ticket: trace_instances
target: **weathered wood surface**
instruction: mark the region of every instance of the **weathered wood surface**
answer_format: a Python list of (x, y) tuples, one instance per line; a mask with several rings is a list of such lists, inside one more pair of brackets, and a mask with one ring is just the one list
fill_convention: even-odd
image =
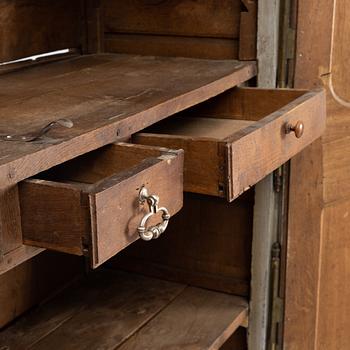
[[(245, 35), (254, 32), (254, 23), (251, 23), (250, 18), (241, 25), (241, 16), (246, 14), (241, 12), (243, 7), (240, 0), (229, 1), (225, 0), (220, 2), (214, 1), (201, 1), (186, 0), (176, 1), (172, 0), (163, 2), (141, 1), (102, 1), (105, 17), (105, 44), (107, 52), (127, 53), (147, 55), (170, 56), (191, 57), (217, 59), (238, 59), (239, 53), (240, 37), (243, 37), (242, 42), (246, 39)], [(255, 56), (249, 59), (254, 60)]]
[[(143, 133), (137, 134), (134, 138), (135, 142), (174, 148), (182, 147), (185, 151), (185, 190), (205, 194), (224, 196), (231, 201), (236, 198), (248, 188), (252, 186), (296, 154), (321, 135), (325, 127), (325, 97), (322, 91), (307, 92), (288, 90), (277, 90), (240, 88), (238, 92), (234, 92), (223, 97), (219, 97), (207, 102), (180, 117), (164, 121), (147, 129), (151, 134)], [(285, 128), (287, 124), (295, 124), (299, 119), (304, 123), (305, 131), (301, 139), (297, 139), (293, 133), (286, 135)]]
[[(178, 284), (127, 273), (101, 270), (75, 287), (67, 289), (53, 300), (28, 314), (0, 333), (0, 345), (14, 350), (31, 349), (47, 349), (55, 345), (62, 349), (93, 349), (97, 348), (110, 349), (148, 348), (156, 349), (169, 346), (183, 347), (190, 346), (202, 349), (216, 349), (228, 339), (236, 329), (247, 321), (247, 302), (242, 298), (237, 297)], [(208, 317), (209, 312), (213, 317)]]
[[(349, 136), (349, 77), (347, 70), (349, 51), (348, 41), (350, 30), (348, 15), (350, 8), (348, 1), (321, 0), (317, 1), (299, 2), (295, 86), (302, 88), (308, 88), (324, 85), (327, 89), (327, 129), (322, 138), (292, 160), (291, 187), (290, 192), (292, 207), (290, 216), (288, 245), (290, 252), (287, 259), (286, 302), (284, 340), (286, 349), (315, 349), (319, 350), (338, 349), (346, 349), (350, 347), (349, 326), (349, 291), (347, 287), (349, 238), (348, 210), (350, 194), (348, 165), (350, 141)], [(303, 249), (299, 248), (303, 240)]]
[[(234, 134), (225, 140), (229, 144), (228, 157), (228, 172), (229, 182), (228, 199), (232, 200), (237, 197), (248, 188), (256, 183), (295, 155), (320, 136), (324, 132), (326, 119), (325, 97), (323, 91), (313, 91), (305, 94), (292, 101), (284, 107), (278, 110), (239, 132)], [(304, 123), (304, 133), (300, 139), (296, 138), (294, 133), (286, 134), (285, 129), (287, 124), (295, 125), (299, 119)]]
[(139, 240), (111, 260), (109, 266), (115, 267), (148, 275), (171, 280), (196, 286), (238, 295), (248, 296), (250, 285), (251, 238), (254, 196), (253, 191), (249, 191), (231, 203), (218, 198), (187, 193), (184, 199), (184, 207), (173, 219), (164, 236), (154, 241), (151, 245)]
[[(188, 0), (172, 0), (164, 2), (154, 1), (139, 1), (135, 0), (129, 1), (110, 1), (102, 0), (102, 4), (105, 12), (105, 31), (108, 33), (140, 33), (183, 36), (204, 37), (238, 38), (239, 34), (240, 15), (241, 5), (240, 0), (224, 0), (219, 3), (214, 0), (202, 0), (198, 1)], [(215, 21), (212, 19), (215, 15)]]
[[(5, 273), (1, 270), (0, 281), (0, 329), (29, 309), (34, 305), (40, 304), (45, 299), (54, 294), (84, 272), (84, 263), (81, 258), (52, 252), (46, 252), (37, 256)], [(12, 256), (12, 263), (18, 262), (17, 257)], [(2, 338), (1, 332), (0, 330), (0, 338)], [(41, 322), (45, 323), (44, 318)]]
[(59, 118), (70, 118), (74, 123), (74, 127), (70, 129), (59, 127), (51, 131), (45, 139), (40, 142), (28, 142), (0, 141), (0, 182), (2, 186), (15, 183), (50, 167), (139, 131), (157, 121), (216, 95), (250, 78), (255, 75), (255, 64), (249, 62), (197, 60), (180, 58), (162, 58), (121, 55), (92, 55), (31, 68), (3, 76), (0, 82), (0, 128), (1, 134), (24, 134), (38, 130), (48, 123)]
[(4, 62), (52, 51), (69, 48), (81, 48), (82, 44), (82, 38), (81, 34), (83, 27), (83, 20), (81, 4), (80, 0), (64, 0), (60, 1), (40, 0), (2, 0), (0, 3), (0, 62)]
[[(168, 152), (163, 149), (126, 144), (115, 144), (53, 169), (41, 178), (23, 181), (20, 186), (23, 240), (27, 244), (56, 250), (78, 255), (87, 254), (83, 249), (88, 249), (92, 267), (96, 267), (138, 238), (137, 228), (142, 218), (150, 210), (146, 204), (141, 206), (138, 200), (139, 191), (144, 185), (150, 193), (160, 196), (160, 206), (165, 206), (172, 216), (182, 208), (183, 186), (183, 151)], [(150, 220), (147, 224), (157, 223)]]
[(175, 348), (182, 349), (188, 348), (217, 350), (236, 330), (241, 325), (247, 320), (247, 305), (245, 300), (241, 298), (197, 288), (189, 287), (179, 296), (165, 309), (160, 313), (139, 331), (127, 340), (119, 349), (124, 350), (140, 350), (147, 349), (158, 350)]

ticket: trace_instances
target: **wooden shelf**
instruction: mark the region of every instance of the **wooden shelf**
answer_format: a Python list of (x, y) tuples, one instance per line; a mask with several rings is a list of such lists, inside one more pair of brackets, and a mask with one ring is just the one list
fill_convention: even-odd
[(229, 60), (220, 61), (183, 58), (152, 57), (112, 54), (101, 54), (76, 57), (22, 69), (1, 76), (0, 85), (0, 134), (4, 137), (8, 135), (20, 136), (36, 132), (49, 123), (60, 118), (70, 118), (75, 125), (71, 128), (56, 127), (45, 136), (34, 142), (0, 141), (0, 182), (5, 185), (14, 183), (79, 155), (124, 138), (158, 121), (210, 98), (253, 77), (256, 72), (255, 63)]
[(37, 308), (0, 333), (0, 348), (19, 349), (49, 349), (53, 346), (63, 350), (68, 349), (128, 349), (151, 350), (174, 348), (218, 349), (235, 331), (238, 327), (247, 324), (247, 302), (243, 298), (184, 285), (122, 272), (104, 270), (91, 274), (88, 279), (64, 291), (48, 303)]

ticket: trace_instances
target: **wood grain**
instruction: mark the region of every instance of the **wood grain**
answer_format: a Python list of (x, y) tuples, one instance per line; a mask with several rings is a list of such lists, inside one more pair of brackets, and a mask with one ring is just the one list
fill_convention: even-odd
[[(4, 273), (0, 274), (0, 328), (5, 326), (30, 308), (41, 303), (45, 299), (56, 293), (65, 286), (70, 285), (71, 282), (84, 272), (84, 264), (81, 258), (53, 252), (45, 252)], [(42, 313), (38, 320), (43, 326), (44, 331), (47, 320)], [(57, 320), (66, 310), (56, 308), (52, 311), (57, 312)], [(31, 336), (28, 328), (26, 334), (28, 340)], [(21, 341), (21, 335), (17, 334), (17, 341)], [(0, 331), (0, 339), (3, 340), (3, 331)], [(13, 262), (17, 262), (16, 257), (13, 257)], [(81, 293), (75, 296), (81, 298)], [(66, 306), (70, 305), (68, 298)], [(51, 272), (55, 269), (55, 273)], [(26, 318), (24, 317), (24, 323)]]
[[(0, 334), (0, 345), (14, 350), (28, 348), (35, 350), (46, 349), (55, 343), (61, 349), (87, 349), (102, 348), (108, 350), (119, 348), (124, 349), (146, 348), (155, 349), (175, 347), (179, 348), (192, 347), (203, 349), (218, 349), (234, 332), (238, 327), (247, 322), (247, 303), (245, 299), (221, 293), (214, 292), (127, 273), (102, 270), (91, 275), (73, 288), (67, 289), (53, 300), (14, 323)], [(213, 317), (207, 317), (209, 312)], [(159, 333), (164, 335), (159, 338)]]
[[(203, 37), (238, 38), (239, 34), (240, 12), (241, 5), (239, 0), (230, 1), (226, 0), (219, 2), (212, 0), (208, 1), (204, 0), (197, 1), (189, 0), (182, 0), (178, 1), (172, 0), (164, 2), (154, 1), (113, 1), (103, 0), (105, 20), (105, 32), (110, 33), (128, 33), (172, 35), (180, 36)], [(215, 15), (215, 21), (212, 20)]]
[(253, 206), (253, 191), (249, 191), (230, 204), (216, 197), (191, 194), (185, 194), (183, 209), (174, 217), (164, 236), (155, 241), (150, 245), (146, 242), (138, 241), (112, 259), (108, 266), (120, 268), (148, 275), (171, 280), (196, 286), (243, 296), (249, 296), (251, 249), (251, 241)]
[(50, 132), (46, 139), (34, 143), (14, 142), (0, 142), (0, 180), (3, 185), (15, 183), (57, 164), (127, 136), (148, 126), (157, 121), (216, 95), (254, 76), (256, 66), (252, 63), (238, 63), (234, 61), (223, 61), (197, 60), (181, 58), (161, 58), (120, 55), (98, 55), (73, 59), (32, 68), (4, 76), (0, 82), (0, 121), (0, 129), (3, 134), (21, 134), (35, 131), (57, 118), (70, 118), (74, 123), (74, 128), (68, 129), (58, 128)]
[(238, 59), (239, 43), (237, 39), (218, 38), (186, 37), (154, 35), (134, 34), (122, 34), (106, 33), (104, 42), (106, 52), (161, 56), (184, 57), (208, 59), (220, 60), (225, 59)]
[(166, 309), (162, 310), (159, 314), (139, 331), (118, 348), (121, 350), (152, 349), (156, 350), (176, 348), (179, 349), (206, 349), (215, 350), (220, 348), (223, 344), (247, 318), (247, 305), (244, 299), (228, 295), (195, 288), (189, 287), (169, 305)]
[[(325, 127), (325, 97), (323, 91), (306, 92), (287, 90), (250, 89), (240, 88), (238, 92), (231, 91), (223, 97), (217, 97), (193, 109), (186, 114), (163, 121), (145, 130), (148, 134), (144, 132), (139, 134), (134, 137), (135, 142), (174, 148), (182, 147), (185, 151), (185, 182), (184, 187), (186, 191), (215, 195), (224, 196), (230, 201), (236, 198), (248, 188), (254, 185), (321, 135)], [(286, 135), (285, 128), (288, 123), (295, 124), (298, 120), (302, 120), (305, 127), (305, 132), (301, 139), (295, 138), (294, 134)]]
[(21, 319), (11, 327), (0, 333), (0, 345), (20, 350), (25, 348), (40, 349), (46, 349), (54, 344), (63, 349), (89, 349), (99, 347), (106, 349), (114, 349), (177, 296), (186, 287), (182, 285), (125, 273), (109, 271), (110, 272), (101, 271), (97, 274), (93, 274), (74, 287), (66, 290), (57, 296), (54, 300), (34, 311), (25, 318)]
[(49, 0), (19, 0), (17, 1), (5, 0), (0, 1), (0, 63), (38, 54), (68, 48), (81, 48), (82, 42), (81, 43), (82, 20), (81, 5), (79, 0), (70, 1), (68, 0), (53, 2)]
[(78, 255), (84, 254), (91, 256), (91, 266), (96, 267), (138, 238), (137, 228), (142, 218), (149, 210), (147, 205), (141, 206), (138, 201), (139, 190), (145, 185), (150, 194), (156, 194), (161, 198), (160, 206), (166, 206), (171, 216), (182, 208), (183, 176), (183, 151), (168, 152), (163, 149), (153, 149), (149, 147), (124, 144), (115, 144), (95, 153), (56, 168), (47, 174), (43, 174), (41, 178), (24, 181), (20, 186), (21, 208), (23, 239), (26, 244), (52, 249)]

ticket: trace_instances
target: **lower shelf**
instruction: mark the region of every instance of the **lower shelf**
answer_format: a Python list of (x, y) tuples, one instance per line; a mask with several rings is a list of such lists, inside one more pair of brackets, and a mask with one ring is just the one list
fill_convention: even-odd
[(135, 349), (145, 350), (170, 349), (218, 349), (235, 331), (238, 327), (247, 324), (247, 302), (243, 298), (133, 274), (116, 271), (102, 270), (91, 274), (88, 278), (65, 290), (48, 303), (42, 305), (19, 319), (0, 333), (0, 348), (13, 350), (58, 348), (62, 350), (67, 349)]

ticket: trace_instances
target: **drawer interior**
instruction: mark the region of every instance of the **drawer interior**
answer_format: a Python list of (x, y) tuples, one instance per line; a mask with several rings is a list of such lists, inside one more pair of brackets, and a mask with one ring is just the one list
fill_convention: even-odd
[(129, 170), (149, 158), (161, 156), (167, 149), (148, 146), (142, 147), (125, 143), (121, 143), (106, 146), (54, 167), (47, 171), (36, 175), (35, 178), (50, 181), (65, 183), (71, 183), (80, 186), (96, 184), (106, 179), (119, 173)]

